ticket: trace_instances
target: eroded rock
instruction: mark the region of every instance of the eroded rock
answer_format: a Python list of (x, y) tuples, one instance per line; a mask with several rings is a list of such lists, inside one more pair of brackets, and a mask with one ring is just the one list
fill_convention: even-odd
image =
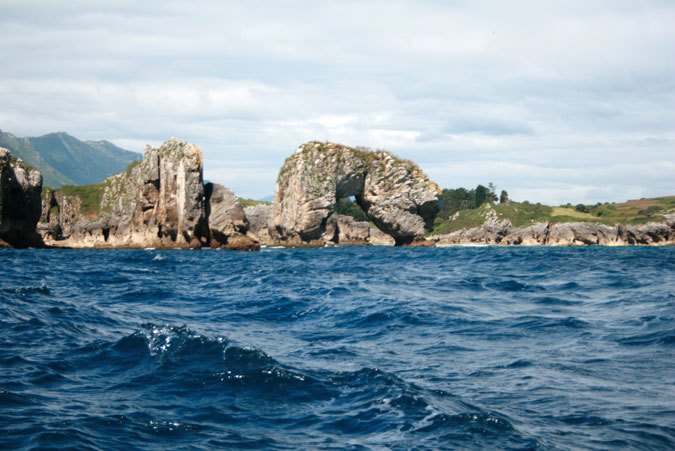
[(432, 236), (430, 240), (441, 246), (446, 245), (486, 244), (495, 245), (528, 245), (571, 246), (596, 245), (612, 246), (631, 245), (675, 245), (675, 215), (666, 216), (666, 223), (652, 223), (641, 225), (631, 225), (619, 224), (614, 226), (585, 222), (555, 223), (536, 223), (524, 228), (516, 228), (504, 222), (495, 228), (494, 221), (487, 221), (482, 226), (469, 229), (464, 229), (447, 234)]
[[(50, 245), (74, 247), (107, 247), (198, 248), (206, 246), (231, 249), (255, 249), (257, 245), (245, 235), (247, 226), (243, 210), (230, 190), (220, 185), (208, 185), (208, 199), (203, 180), (202, 152), (197, 146), (173, 138), (158, 148), (147, 147), (142, 161), (130, 165), (125, 172), (110, 177), (98, 185), (67, 187), (49, 193), (43, 201), (41, 232)], [(212, 220), (209, 228), (209, 214)]]
[(254, 240), (265, 246), (272, 246), (276, 245), (269, 232), (271, 223), (273, 216), (273, 209), (272, 205), (266, 204), (259, 204), (244, 208), (244, 212), (247, 219), (248, 225), (247, 235)]
[(315, 245), (334, 244), (340, 240), (332, 217), (337, 199), (353, 196), (369, 218), (384, 232), (393, 237), (397, 245), (406, 244), (423, 239), (426, 228), (430, 226), (439, 208), (440, 189), (412, 162), (400, 159), (384, 151), (365, 151), (331, 143), (310, 142), (298, 148), (294, 154), (287, 159), (279, 174), (270, 234), (272, 238), (285, 245)]
[(244, 211), (234, 193), (228, 188), (222, 185), (209, 183), (205, 185), (207, 212), (210, 234), (210, 247), (214, 248), (238, 250), (258, 250), (260, 247), (259, 243), (246, 235), (248, 224)]

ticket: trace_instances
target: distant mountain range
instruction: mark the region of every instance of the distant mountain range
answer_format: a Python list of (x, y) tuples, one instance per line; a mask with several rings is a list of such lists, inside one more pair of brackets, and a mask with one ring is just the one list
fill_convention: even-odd
[(142, 154), (123, 149), (106, 140), (96, 141), (82, 141), (64, 132), (52, 133), (37, 137), (19, 138), (11, 134), (0, 130), (0, 146), (9, 149), (13, 155), (19, 157), (29, 165), (39, 169), (43, 175), (43, 185), (54, 188), (58, 188), (64, 185), (83, 185), (99, 183), (109, 176), (123, 171), (132, 161), (142, 159)]

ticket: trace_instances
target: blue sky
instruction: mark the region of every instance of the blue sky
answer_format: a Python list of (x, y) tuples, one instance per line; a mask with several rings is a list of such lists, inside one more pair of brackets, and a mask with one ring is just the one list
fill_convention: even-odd
[(206, 179), (228, 185), (238, 196), (260, 198), (274, 193), (277, 173), (285, 158), (305, 141), (320, 140), (385, 149), (416, 162), (442, 187), (471, 187), (492, 182), (516, 199), (550, 203), (614, 201), (675, 194), (675, 1), (334, 1), (177, 2), (95, 1), (46, 2), (3, 0), (0, 7), (0, 129), (22, 136), (35, 136), (54, 131), (66, 131), (81, 139), (107, 139), (136, 152), (174, 136), (195, 143), (203, 149)]

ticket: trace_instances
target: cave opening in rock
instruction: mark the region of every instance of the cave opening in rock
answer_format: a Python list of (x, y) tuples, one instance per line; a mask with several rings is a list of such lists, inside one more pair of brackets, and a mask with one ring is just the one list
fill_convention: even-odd
[(368, 222), (370, 219), (365, 212), (361, 207), (354, 196), (349, 196), (337, 200), (334, 209), (335, 214), (343, 215), (352, 217), (358, 221), (364, 221)]

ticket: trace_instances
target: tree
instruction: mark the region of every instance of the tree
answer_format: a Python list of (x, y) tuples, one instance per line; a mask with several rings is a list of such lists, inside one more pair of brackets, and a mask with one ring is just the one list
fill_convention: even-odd
[(474, 208), (474, 197), (475, 195), (474, 190), (468, 190), (462, 187), (455, 189), (443, 189), (441, 197), (442, 207), (438, 215), (441, 218), (447, 219), (455, 213), (461, 210)]
[(475, 208), (479, 207), (488, 201), (488, 194), (489, 194), (488, 190), (489, 189), (484, 186), (479, 184), (476, 188), (475, 190), (474, 203)]
[(335, 213), (353, 217), (354, 218), (359, 221), (368, 221), (369, 219), (358, 203), (351, 200), (347, 198), (343, 198), (338, 200), (335, 206)]
[(488, 202), (497, 202), (498, 199), (496, 193), (497, 188), (495, 184), (491, 182), (488, 185), (488, 194), (487, 198)]
[(502, 190), (500, 196), (499, 200), (500, 204), (505, 204), (509, 202), (509, 199), (508, 194), (506, 190)]

